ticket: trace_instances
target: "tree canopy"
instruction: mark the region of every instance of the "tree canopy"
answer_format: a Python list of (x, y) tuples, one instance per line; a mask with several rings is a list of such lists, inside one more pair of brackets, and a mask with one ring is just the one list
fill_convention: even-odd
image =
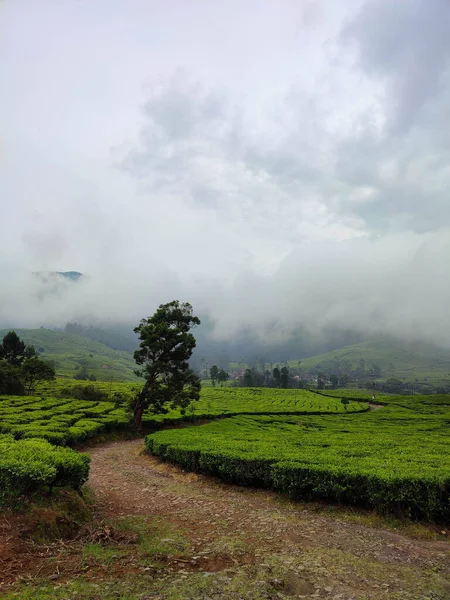
[(153, 316), (142, 320), (134, 330), (139, 336), (140, 342), (139, 349), (135, 351), (134, 358), (140, 368), (136, 371), (137, 375), (145, 378), (144, 386), (135, 398), (134, 405), (134, 425), (138, 430), (141, 426), (143, 413), (147, 409), (154, 413), (165, 413), (170, 408), (180, 408), (183, 414), (190, 403), (199, 398), (201, 385), (199, 378), (189, 366), (188, 362), (196, 345), (196, 341), (191, 331), (192, 327), (200, 324), (199, 318), (193, 315), (192, 306), (188, 303), (181, 303), (176, 300), (169, 303), (160, 305)]
[(215, 387), (216, 380), (218, 380), (219, 373), (219, 369), (217, 365), (213, 365), (210, 369), (210, 375), (213, 387), (214, 385)]
[(42, 360), (38, 357), (34, 346), (25, 344), (14, 331), (10, 331), (4, 337), (0, 347), (0, 393), (15, 394), (22, 394), (26, 391), (29, 394), (33, 392), (40, 381), (50, 380), (54, 378), (55, 374), (54, 368), (49, 362)]

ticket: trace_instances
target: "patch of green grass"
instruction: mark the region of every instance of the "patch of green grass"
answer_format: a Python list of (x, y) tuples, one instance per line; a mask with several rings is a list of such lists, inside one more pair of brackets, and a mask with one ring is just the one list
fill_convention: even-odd
[(133, 517), (128, 517), (118, 520), (115, 524), (119, 530), (130, 532), (138, 535), (138, 545), (143, 554), (152, 562), (167, 558), (171, 556), (183, 556), (189, 547), (189, 543), (180, 530), (175, 528), (166, 520), (161, 517), (144, 517), (137, 516)]
[(83, 547), (82, 554), (83, 561), (89, 563), (95, 562), (104, 565), (110, 565), (113, 561), (125, 556), (126, 552), (117, 547), (107, 547), (97, 543), (88, 544)]

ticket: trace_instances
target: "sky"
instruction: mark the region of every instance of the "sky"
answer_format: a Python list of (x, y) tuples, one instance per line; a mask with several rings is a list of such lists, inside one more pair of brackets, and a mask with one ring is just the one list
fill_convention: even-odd
[[(177, 298), (193, 303), (196, 312), (209, 315), (216, 323), (214, 335), (225, 339), (248, 325), (264, 337), (267, 323), (279, 323), (278, 331), (287, 333), (295, 322), (318, 330), (333, 325), (370, 333), (389, 333), (408, 338), (417, 337), (448, 345), (450, 319), (450, 81), (450, 3), (446, 0), (245, 0), (170, 0), (163, 2), (148, 0), (4, 0), (0, 6), (0, 105), (4, 116), (0, 152), (0, 194), (2, 249), (0, 261), (0, 322), (9, 326), (52, 326), (73, 319), (135, 321), (152, 313), (158, 304)], [(84, 282), (55, 294), (38, 294), (32, 271), (77, 270), (88, 276)]]

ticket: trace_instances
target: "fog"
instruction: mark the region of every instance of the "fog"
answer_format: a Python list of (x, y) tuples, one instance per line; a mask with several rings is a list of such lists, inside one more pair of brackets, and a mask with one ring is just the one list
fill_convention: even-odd
[[(134, 325), (162, 303), (176, 298), (191, 303), (208, 324), (207, 334), (217, 341), (248, 337), (262, 344), (284, 343), (300, 329), (319, 341), (336, 330), (364, 335), (387, 334), (408, 340), (421, 339), (449, 346), (450, 280), (447, 274), (450, 257), (450, 127), (447, 115), (450, 104), (450, 5), (444, 0), (391, 2), (387, 0), (300, 2), (169, 3), (133, 0), (126, 4), (96, 0), (86, 3), (43, 0), (38, 4), (18, 0), (3, 3), (0, 10), (2, 33), (0, 71), (4, 85), (2, 108), (7, 115), (0, 165), (0, 188), (2, 247), (0, 258), (0, 327), (57, 327), (69, 322)], [(86, 276), (76, 283), (32, 274), (69, 270), (82, 271)]]

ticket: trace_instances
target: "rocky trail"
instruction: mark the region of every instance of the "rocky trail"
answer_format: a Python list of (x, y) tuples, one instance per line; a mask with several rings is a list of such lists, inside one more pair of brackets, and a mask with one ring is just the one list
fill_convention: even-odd
[[(329, 598), (334, 600), (391, 599), (450, 599), (450, 543), (445, 539), (423, 539), (426, 532), (432, 537), (434, 532), (418, 525), (419, 537), (381, 528), (384, 520), (371, 514), (335, 508), (328, 513), (325, 506), (294, 503), (271, 492), (231, 486), (210, 478), (186, 472), (142, 453), (142, 440), (107, 443), (91, 448), (91, 474), (88, 484), (94, 493), (96, 521), (126, 525), (129, 532), (142, 532), (142, 526), (147, 528), (150, 562), (142, 561), (134, 550), (120, 553), (121, 542), (116, 540), (115, 558), (103, 565), (104, 557), (95, 562), (76, 559), (85, 550), (67, 545), (66, 554), (60, 550), (57, 577), (66, 583), (69, 577), (83, 577), (112, 586), (117, 578), (129, 582), (134, 577), (140, 580), (139, 595), (125, 595), (116, 584), (115, 595), (85, 596), (90, 598), (195, 599)], [(49, 578), (55, 573), (38, 561), (37, 566)]]

